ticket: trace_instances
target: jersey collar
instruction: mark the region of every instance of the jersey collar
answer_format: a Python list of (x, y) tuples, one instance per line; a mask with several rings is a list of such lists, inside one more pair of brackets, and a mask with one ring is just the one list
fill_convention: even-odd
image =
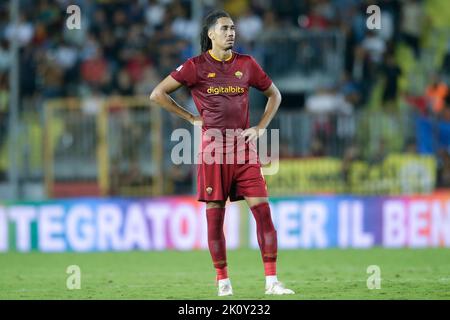
[(235, 55), (235, 54), (232, 50), (231, 52), (231, 56), (225, 60), (223, 61), (218, 58), (215, 56), (213, 54), (211, 50), (208, 50), (206, 54), (210, 59), (216, 62), (220, 62), (229, 63), (231, 62)]

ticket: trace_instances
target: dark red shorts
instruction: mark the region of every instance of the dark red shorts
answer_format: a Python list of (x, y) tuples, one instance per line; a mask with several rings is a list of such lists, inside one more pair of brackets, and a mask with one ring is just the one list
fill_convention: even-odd
[(236, 201), (243, 200), (244, 196), (251, 197), (267, 197), (268, 195), (266, 183), (262, 173), (261, 165), (258, 159), (255, 164), (248, 161), (243, 164), (221, 164), (217, 163), (209, 164), (205, 163), (197, 164), (197, 180), (198, 200), (203, 202), (210, 201), (226, 201), (229, 197), (231, 201)]

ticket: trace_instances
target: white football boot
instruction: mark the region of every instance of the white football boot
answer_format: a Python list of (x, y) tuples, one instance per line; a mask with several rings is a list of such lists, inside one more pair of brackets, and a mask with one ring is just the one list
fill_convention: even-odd
[(296, 293), (292, 290), (284, 287), (284, 285), (280, 282), (277, 281), (266, 287), (265, 295), (279, 295), (294, 294)]
[(233, 295), (231, 283), (229, 279), (229, 278), (226, 279), (218, 280), (218, 296), (226, 296)]

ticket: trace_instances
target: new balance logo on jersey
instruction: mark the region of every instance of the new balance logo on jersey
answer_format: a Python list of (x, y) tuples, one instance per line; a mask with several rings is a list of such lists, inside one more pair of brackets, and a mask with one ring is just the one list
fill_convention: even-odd
[(219, 94), (228, 94), (243, 93), (245, 92), (245, 88), (237, 86), (231, 86), (225, 87), (219, 86), (221, 87), (210, 87), (207, 89), (207, 93), (212, 94), (218, 95)]

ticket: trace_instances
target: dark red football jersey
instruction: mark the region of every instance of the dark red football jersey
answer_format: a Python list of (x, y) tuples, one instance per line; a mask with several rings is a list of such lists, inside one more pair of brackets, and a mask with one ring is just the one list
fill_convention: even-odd
[(220, 129), (224, 134), (226, 129), (245, 129), (249, 128), (249, 87), (254, 87), (261, 91), (267, 90), (271, 86), (272, 81), (255, 60), (254, 58), (248, 55), (232, 52), (232, 56), (227, 61), (220, 61), (215, 58), (207, 51), (200, 55), (189, 59), (170, 74), (174, 79), (189, 88), (194, 101), (199, 113), (203, 120), (203, 124), (202, 131), (204, 132), (209, 129)]

